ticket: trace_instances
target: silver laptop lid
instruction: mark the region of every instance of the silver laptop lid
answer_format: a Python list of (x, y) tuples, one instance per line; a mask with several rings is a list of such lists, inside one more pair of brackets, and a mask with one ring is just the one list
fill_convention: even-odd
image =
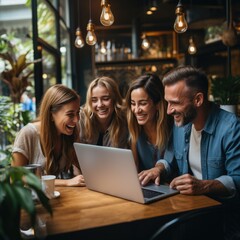
[[(139, 181), (136, 167), (132, 153), (132, 151), (128, 149), (124, 149), (77, 143), (74, 143), (75, 149), (82, 172), (85, 179), (86, 185), (89, 189), (112, 195), (118, 197), (141, 203), (149, 203), (178, 193), (178, 191), (169, 188), (169, 186), (161, 185), (159, 186), (152, 184), (142, 187)], [(149, 191), (144, 190), (141, 188), (147, 189)], [(149, 196), (144, 195), (148, 193)]]
[(87, 188), (97, 191), (109, 194), (115, 196), (134, 201), (138, 202), (143, 203), (145, 202), (143, 196), (140, 183), (139, 181), (136, 167), (131, 150), (127, 149), (114, 148), (85, 144), (78, 143), (74, 143), (74, 146), (78, 159), (86, 184)]

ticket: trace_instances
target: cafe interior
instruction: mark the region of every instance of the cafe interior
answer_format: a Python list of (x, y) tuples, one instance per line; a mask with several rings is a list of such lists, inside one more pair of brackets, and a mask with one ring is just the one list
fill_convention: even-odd
[[(29, 70), (33, 72), (27, 79), (29, 83), (25, 89), (34, 100), (33, 117), (37, 115), (37, 108), (46, 90), (54, 84), (61, 83), (76, 90), (81, 95), (81, 104), (84, 104), (88, 85), (95, 78), (101, 76), (109, 76), (117, 82), (122, 96), (124, 98), (130, 82), (145, 72), (152, 72), (161, 77), (170, 70), (181, 65), (191, 65), (204, 70), (209, 78), (209, 99), (221, 104), (220, 97), (215, 95), (214, 87), (218, 87), (217, 91), (240, 92), (240, 0), (234, 0), (80, 0), (0, 0), (0, 72), (9, 71), (9, 66), (1, 53), (9, 51), (14, 60), (22, 54), (26, 54)], [(202, 233), (209, 235), (214, 239), (221, 239), (218, 220), (223, 217), (221, 213), (221, 203), (207, 196), (185, 196), (179, 194), (148, 205), (140, 204), (91, 191), (85, 188), (69, 188), (59, 187), (60, 197), (50, 200), (53, 207), (53, 216), (48, 215), (41, 207), (37, 206), (38, 212), (37, 227), (34, 235), (26, 233), (25, 237), (40, 239), (163, 239), (158, 237), (170, 226), (170, 232), (174, 230), (175, 225), (192, 221), (199, 215), (208, 221), (202, 221)], [(1, 98), (9, 96), (10, 92), (8, 86), (0, 80), (0, 90)], [(4, 133), (0, 131), (0, 151), (5, 152), (8, 141)], [(238, 102), (233, 102), (235, 113), (240, 116), (240, 100), (238, 96)], [(238, 81), (238, 87), (231, 86), (230, 77), (236, 77)], [(223, 81), (222, 85), (214, 85), (210, 83), (216, 79)], [(187, 239), (179, 236), (170, 239)], [(4, 113), (2, 109), (0, 115), (3, 120)], [(197, 237), (196, 231), (193, 239), (201, 239)], [(157, 235), (157, 230), (164, 225)]]
[[(2, 39), (14, 37), (22, 43), (15, 47), (14, 52), (31, 50), (35, 60), (43, 58), (43, 61), (36, 63), (32, 66), (34, 73), (29, 80), (32, 86), (29, 91), (35, 96), (37, 105), (47, 88), (56, 83), (63, 83), (77, 90), (80, 94), (84, 104), (87, 87), (90, 81), (98, 76), (106, 75), (111, 77), (118, 82), (123, 97), (127, 90), (129, 82), (144, 72), (151, 71), (161, 76), (170, 69), (179, 65), (193, 65), (206, 71), (210, 79), (219, 77), (226, 78), (231, 75), (236, 76), (240, 75), (239, 62), (240, 3), (236, 0), (211, 0), (207, 1), (195, 0), (176, 1), (172, 0), (144, 0), (98, 1), (94, 0), (82, 1), (51, 0), (47, 1), (10, 1), (2, 0), (0, 7), (1, 14), (0, 21), (0, 34)], [(109, 3), (110, 19), (105, 24), (102, 20), (104, 16), (104, 10)], [(94, 38), (92, 42), (86, 39), (89, 33), (94, 33)], [(0, 92), (4, 95), (8, 93), (5, 87), (2, 83)], [(183, 21), (183, 26), (178, 27), (178, 21)], [(4, 62), (2, 61), (0, 70), (4, 70)]]

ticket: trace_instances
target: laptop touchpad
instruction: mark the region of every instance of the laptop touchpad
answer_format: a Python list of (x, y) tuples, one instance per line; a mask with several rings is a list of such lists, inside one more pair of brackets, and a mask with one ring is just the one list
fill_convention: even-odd
[(162, 192), (158, 192), (143, 188), (142, 189), (144, 197), (145, 198), (149, 198), (156, 197), (163, 194)]

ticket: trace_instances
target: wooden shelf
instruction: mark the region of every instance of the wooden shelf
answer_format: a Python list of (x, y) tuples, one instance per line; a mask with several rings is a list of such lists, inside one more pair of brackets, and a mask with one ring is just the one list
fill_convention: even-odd
[(154, 63), (177, 63), (177, 59), (175, 58), (146, 58), (142, 59), (134, 59), (110, 61), (95, 62), (95, 66), (98, 67), (105, 66), (128, 65), (134, 65), (132, 64), (139, 65), (144, 65)]

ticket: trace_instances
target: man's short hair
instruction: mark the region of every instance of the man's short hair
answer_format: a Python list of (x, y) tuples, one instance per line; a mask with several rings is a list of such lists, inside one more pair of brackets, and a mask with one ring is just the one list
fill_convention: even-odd
[(174, 69), (165, 74), (162, 81), (164, 86), (172, 85), (180, 81), (185, 81), (187, 87), (197, 92), (202, 92), (207, 98), (208, 92), (208, 79), (206, 75), (202, 70), (195, 68), (191, 66), (182, 66)]

